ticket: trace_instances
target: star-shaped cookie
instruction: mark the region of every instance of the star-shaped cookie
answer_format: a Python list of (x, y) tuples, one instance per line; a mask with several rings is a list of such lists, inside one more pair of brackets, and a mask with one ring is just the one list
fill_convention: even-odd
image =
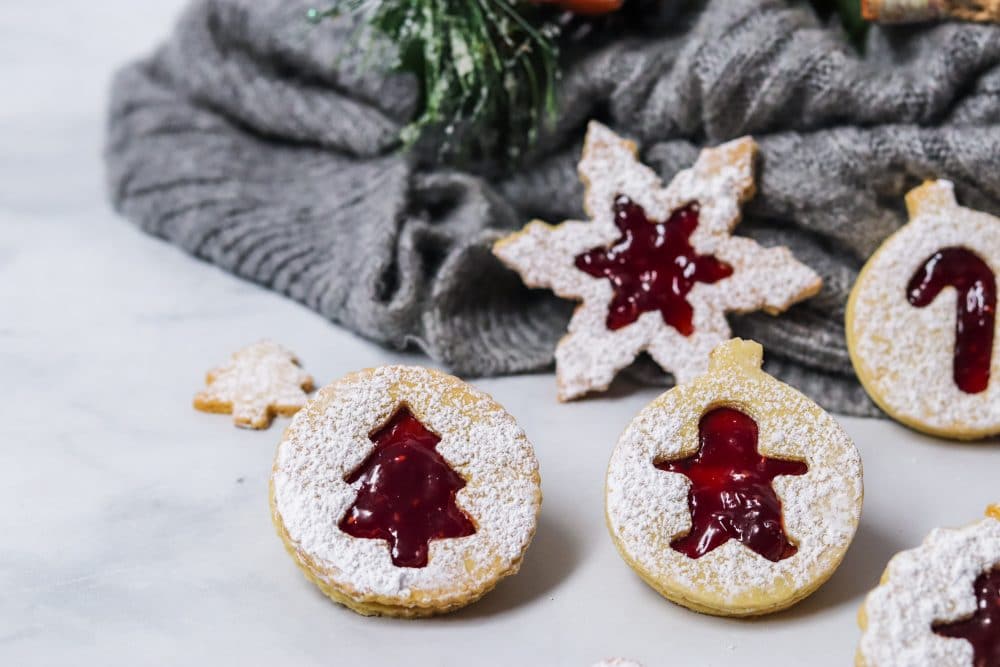
[(300, 367), (295, 355), (276, 343), (264, 340), (248, 346), (233, 354), (229, 363), (208, 372), (206, 378), (207, 387), (194, 397), (194, 407), (205, 412), (232, 414), (234, 425), (241, 427), (259, 429), (267, 428), (276, 414), (290, 416), (304, 406), (313, 387), (313, 378)]
[(578, 172), (585, 186), (584, 207), (591, 221), (568, 221), (554, 226), (537, 220), (493, 245), (494, 255), (521, 275), (527, 286), (550, 288), (561, 297), (581, 301), (555, 353), (559, 400), (568, 400), (606, 389), (616, 374), (644, 350), (679, 382), (687, 381), (706, 371), (711, 350), (732, 335), (724, 313), (763, 310), (774, 315), (820, 291), (821, 279), (812, 269), (797, 261), (786, 247), (764, 248), (748, 238), (730, 235), (741, 217), (740, 205), (754, 194), (753, 164), (757, 146), (749, 136), (701, 152), (694, 166), (678, 173), (666, 188), (654, 172), (638, 160), (636, 146), (595, 121), (590, 123)]

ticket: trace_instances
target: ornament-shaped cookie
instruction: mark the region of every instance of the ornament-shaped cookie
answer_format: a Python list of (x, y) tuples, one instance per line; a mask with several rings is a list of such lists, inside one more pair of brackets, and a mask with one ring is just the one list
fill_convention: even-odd
[(272, 518), (280, 536), (301, 570), (329, 597), (363, 615), (418, 617), (453, 611), (480, 598), (503, 578), (516, 573), (535, 530), (541, 499), (539, 474), (533, 448), (512, 417), (491, 398), (454, 377), (426, 368), (390, 366), (353, 373), (322, 389), (294, 418), (277, 450), (271, 481)]
[(644, 408), (624, 431), (612, 455), (606, 482), (606, 514), (610, 533), (623, 559), (652, 587), (672, 601), (699, 612), (727, 616), (761, 615), (784, 609), (807, 597), (829, 578), (841, 562), (856, 532), (863, 499), (862, 467), (857, 448), (835, 420), (807, 397), (761, 371), (762, 347), (755, 342), (732, 339), (712, 352), (708, 373), (668, 391)]
[(996, 667), (1000, 664), (1000, 505), (988, 508), (986, 518), (963, 528), (933, 530), (919, 547), (898, 554), (890, 561), (878, 587), (869, 594), (859, 613), (859, 623), (862, 633), (855, 663), (860, 667)]
[(870, 397), (893, 418), (913, 428), (943, 437), (970, 439), (1000, 433), (1000, 336), (996, 336), (997, 275), (1000, 270), (1000, 219), (957, 205), (951, 182), (941, 180), (927, 182), (906, 195), (910, 222), (888, 238), (866, 263), (850, 295), (846, 316), (847, 339), (852, 362), (859, 378)]
[(590, 222), (569, 221), (555, 226), (537, 220), (495, 244), (494, 254), (521, 275), (527, 286), (549, 288), (562, 297), (581, 301), (555, 353), (559, 400), (568, 400), (606, 389), (616, 374), (644, 350), (680, 383), (706, 371), (710, 351), (732, 335), (724, 313), (763, 310), (775, 314), (819, 291), (822, 281), (814, 271), (794, 259), (787, 247), (765, 248), (750, 239), (730, 235), (741, 216), (740, 205), (754, 194), (753, 163), (757, 145), (748, 137), (703, 150), (693, 167), (678, 173), (668, 186), (636, 158), (636, 144), (621, 138), (599, 123), (590, 123), (578, 172), (585, 186), (584, 205)]

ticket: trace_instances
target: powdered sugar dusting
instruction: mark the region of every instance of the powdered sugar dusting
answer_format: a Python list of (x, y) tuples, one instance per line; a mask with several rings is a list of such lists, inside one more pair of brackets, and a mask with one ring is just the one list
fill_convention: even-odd
[[(632, 362), (640, 351), (647, 350), (659, 365), (683, 383), (705, 371), (710, 350), (732, 335), (724, 312), (745, 312), (760, 309), (775, 313), (819, 291), (821, 280), (815, 272), (794, 259), (786, 248), (765, 249), (749, 239), (729, 236), (740, 218), (740, 204), (754, 194), (753, 161), (757, 145), (748, 137), (702, 151), (694, 167), (679, 172), (666, 188), (655, 173), (636, 159), (635, 146), (594, 121), (589, 128), (579, 171), (586, 188), (584, 204), (591, 222), (570, 221), (554, 226), (536, 220), (495, 245), (494, 252), (502, 261), (519, 272), (527, 286), (550, 288), (561, 297), (582, 301), (555, 353), (560, 398), (566, 400), (607, 387), (617, 372)], [(733, 266), (734, 274), (713, 284), (697, 283), (687, 297), (694, 310), (694, 334), (685, 337), (664, 322), (659, 312), (644, 312), (635, 323), (611, 332), (605, 323), (613, 291), (607, 279), (593, 277), (575, 267), (575, 257), (592, 248), (613, 243), (621, 235), (614, 223), (613, 204), (617, 195), (625, 195), (644, 208), (651, 220), (666, 220), (672, 211), (696, 200), (700, 207), (699, 223), (690, 241), (699, 254), (711, 254)]]
[(1000, 218), (956, 205), (951, 182), (941, 180), (926, 184), (908, 194), (912, 221), (887, 240), (866, 265), (851, 296), (848, 336), (855, 366), (868, 392), (886, 411), (902, 421), (939, 432), (971, 437), (1000, 433), (1000, 335), (994, 337), (990, 384), (985, 391), (973, 395), (960, 391), (953, 379), (957, 290), (948, 286), (930, 305), (919, 309), (907, 302), (907, 282), (929, 256), (947, 246), (961, 246), (973, 251), (990, 266), (995, 275), (1000, 275)]
[(197, 409), (214, 412), (231, 412), (235, 425), (254, 428), (267, 428), (275, 414), (292, 414), (301, 408), (308, 399), (307, 392), (312, 390), (313, 382), (311, 376), (301, 369), (295, 356), (285, 348), (271, 341), (262, 341), (246, 347), (233, 354), (229, 363), (207, 373), (207, 388), (195, 395), (194, 404)]
[[(624, 557), (648, 577), (676, 595), (714, 609), (731, 609), (750, 613), (780, 606), (783, 600), (796, 600), (822, 583), (839, 564), (853, 538), (859, 520), (863, 494), (861, 462), (855, 446), (840, 426), (821, 408), (800, 393), (759, 371), (760, 345), (734, 340), (714, 351), (709, 373), (667, 392), (643, 409), (626, 429), (612, 456), (607, 476), (607, 514), (610, 529)], [(734, 406), (752, 417), (759, 426), (759, 450), (764, 456), (806, 461), (808, 468), (806, 475), (777, 477), (773, 485), (782, 503), (786, 533), (799, 549), (794, 556), (774, 563), (733, 540), (698, 559), (692, 559), (670, 547), (671, 541), (691, 530), (691, 517), (688, 502), (689, 480), (682, 474), (665, 472), (654, 467), (654, 461), (687, 457), (698, 450), (698, 421), (708, 410), (721, 405)]]
[(859, 662), (870, 667), (923, 667), (930, 664), (939, 667), (970, 667), (973, 663), (972, 645), (965, 640), (939, 636), (932, 631), (933, 624), (953, 622), (971, 616), (977, 608), (973, 582), (982, 574), (1000, 565), (1000, 519), (987, 518), (962, 529), (934, 529), (919, 548), (900, 553), (890, 561), (882, 584), (869, 595), (864, 606), (864, 623), (866, 627), (859, 646)]
[(618, 658), (609, 658), (611, 659), (606, 659), (594, 664), (593, 667), (642, 667), (642, 665), (636, 662), (629, 660)]
[[(540, 504), (538, 469), (533, 449), (515, 420), (489, 397), (453, 377), (424, 368), (391, 366), (353, 374), (324, 388), (293, 421), (277, 450), (272, 479), (275, 510), (296, 550), (308, 558), (315, 576), (360, 601), (371, 599), (403, 605), (427, 605), (465, 599), (492, 587), (498, 578), (514, 572), (533, 535)], [(344, 480), (375, 447), (368, 435), (382, 425), (404, 403), (424, 426), (441, 437), (437, 450), (468, 483), (456, 496), (457, 505), (472, 519), (478, 529), (472, 536), (430, 541), (428, 566), (421, 568), (402, 568), (392, 565), (387, 541), (354, 538), (338, 529), (338, 523), (356, 497), (361, 481), (349, 486)]]

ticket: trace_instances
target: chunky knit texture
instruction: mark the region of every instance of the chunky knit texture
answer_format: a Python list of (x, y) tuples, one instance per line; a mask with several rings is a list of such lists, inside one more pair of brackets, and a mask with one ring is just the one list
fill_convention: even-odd
[[(401, 154), (396, 135), (416, 108), (414, 81), (363, 67), (349, 45), (351, 27), (332, 23), (312, 27), (302, 19), (309, 3), (298, 0), (196, 0), (167, 44), (147, 59), (123, 69), (114, 83), (107, 150), (111, 198), (122, 213), (144, 229), (245, 278), (279, 291), (368, 338), (398, 348), (414, 345), (461, 375), (489, 375), (547, 369), (572, 307), (545, 292), (528, 290), (488, 252), (491, 242), (535, 216), (554, 221), (581, 216), (581, 188), (575, 169), (586, 121), (594, 116), (640, 144), (643, 158), (667, 179), (694, 160), (699, 147), (751, 133), (761, 145), (758, 191), (737, 231), (767, 244), (785, 244), (825, 278), (822, 294), (778, 317), (755, 313), (731, 318), (736, 334), (765, 344), (770, 370), (831, 409), (850, 414), (878, 414), (854, 379), (845, 345), (842, 321), (847, 293), (863, 260), (905, 220), (902, 194), (925, 178), (950, 178), (963, 205), (1000, 213), (1000, 27), (959, 23), (872, 30), (864, 57), (852, 52), (838, 28), (822, 24), (806, 4), (772, 0), (708, 0), (661, 16), (643, 31), (580, 50), (566, 66), (559, 90), (559, 115), (525, 166), (512, 175), (491, 177), (431, 165), (417, 153)], [(632, 373), (650, 381), (664, 381), (655, 366), (639, 363)]]

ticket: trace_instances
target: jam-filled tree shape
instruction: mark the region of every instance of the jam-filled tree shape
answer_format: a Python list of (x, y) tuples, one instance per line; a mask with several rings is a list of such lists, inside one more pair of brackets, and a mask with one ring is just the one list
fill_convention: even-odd
[(747, 312), (762, 309), (774, 315), (819, 291), (822, 279), (783, 247), (765, 248), (750, 239), (730, 235), (740, 219), (740, 205), (754, 194), (753, 164), (757, 145), (748, 137), (703, 150), (692, 167), (677, 173), (668, 186), (638, 160), (635, 144), (621, 138), (599, 123), (590, 123), (578, 172), (585, 186), (584, 208), (591, 221), (569, 221), (553, 226), (537, 220), (495, 244), (494, 254), (521, 275), (527, 286), (550, 288), (559, 296), (581, 302), (555, 352), (559, 400), (568, 400), (606, 389), (616, 374), (644, 351), (682, 383), (706, 371), (710, 351), (731, 336), (725, 312)]
[(919, 547), (898, 553), (890, 560), (879, 585), (867, 597), (858, 617), (862, 633), (855, 661), (859, 667), (933, 666), (938, 667), (997, 667), (1000, 663), (1000, 507), (991, 506), (982, 520), (963, 527), (934, 529)]
[(951, 182), (940, 180), (926, 183), (906, 194), (910, 222), (886, 240), (867, 262), (858, 277), (848, 303), (846, 323), (848, 346), (857, 375), (871, 398), (892, 417), (916, 429), (949, 438), (972, 439), (1000, 433), (1000, 337), (996, 336), (997, 279), (1000, 268), (1000, 218), (959, 206)]
[(377, 447), (346, 480), (350, 484), (361, 483), (356, 499), (339, 523), (341, 530), (355, 537), (386, 540), (389, 544), (393, 564), (399, 567), (421, 568), (427, 566), (429, 543), (433, 540), (470, 536), (475, 533), (475, 525), (456, 503), (456, 493), (466, 485), (465, 481), (435, 449), (441, 438), (428, 431), (405, 405), (381, 428), (370, 437)]
[(653, 587), (670, 600), (700, 612), (731, 616), (760, 615), (786, 608), (809, 595), (832, 575), (844, 556), (856, 530), (863, 497), (861, 461), (853, 442), (833, 419), (806, 396), (761, 371), (764, 350), (756, 342), (733, 339), (712, 352), (708, 372), (663, 394), (640, 412), (625, 431), (613, 452), (606, 479), (606, 513), (610, 533), (623, 559)]

